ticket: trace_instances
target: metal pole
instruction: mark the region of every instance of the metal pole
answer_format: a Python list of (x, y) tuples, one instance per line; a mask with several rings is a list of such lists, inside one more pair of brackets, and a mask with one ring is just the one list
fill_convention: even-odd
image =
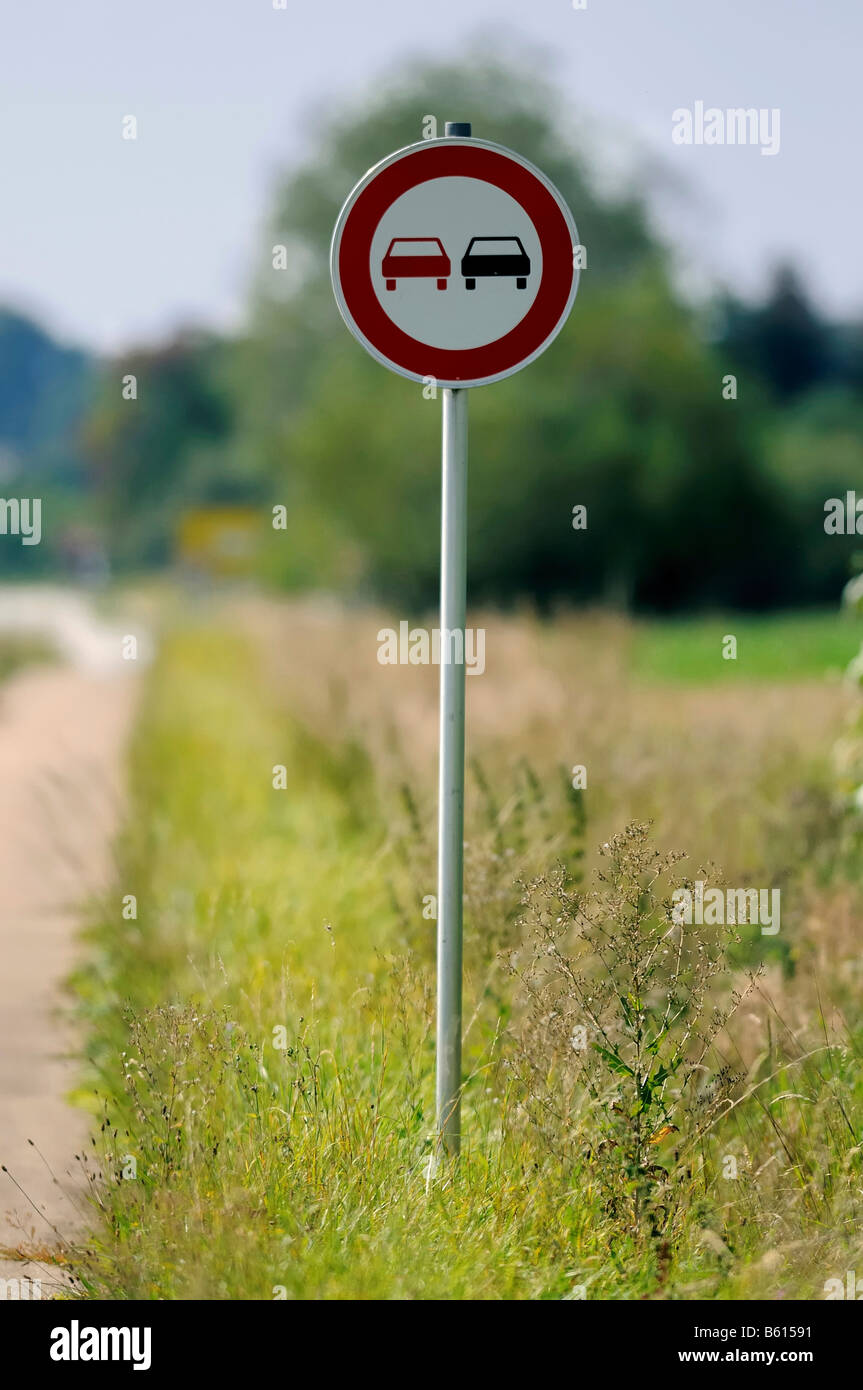
[[(442, 1150), (451, 1155), (459, 1153), (462, 1022), (464, 758), (465, 700), (465, 663), (467, 487), (467, 390), (444, 389), (442, 407), (442, 475), (440, 633), (440, 719), (437, 924), (436, 1155)], [(471, 137), (470, 123), (446, 122), (446, 137)]]
[(443, 390), (442, 435), (442, 496), (440, 638), (440, 740), (437, 926), (437, 971), (438, 989), (436, 1107), (438, 1147), (453, 1155), (459, 1152), (462, 1024), (462, 948), (465, 688), (465, 666), (468, 394), (463, 388)]

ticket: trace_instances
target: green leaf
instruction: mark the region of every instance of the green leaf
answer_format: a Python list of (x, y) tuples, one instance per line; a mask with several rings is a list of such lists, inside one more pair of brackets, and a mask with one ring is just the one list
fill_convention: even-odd
[(604, 1059), (611, 1069), (617, 1073), (633, 1077), (634, 1074), (631, 1068), (625, 1064), (616, 1052), (603, 1047), (595, 1042), (591, 1045)]
[(662, 1041), (666, 1036), (669, 1030), (669, 1026), (665, 1026), (647, 1046), (646, 1052), (655, 1056)]

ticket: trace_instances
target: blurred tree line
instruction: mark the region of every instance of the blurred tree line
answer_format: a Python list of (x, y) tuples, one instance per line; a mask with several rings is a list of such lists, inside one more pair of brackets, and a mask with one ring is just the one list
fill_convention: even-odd
[[(424, 117), (474, 119), (474, 134), (513, 147), (548, 173), (573, 209), (589, 259), (569, 323), (540, 363), (506, 381), (471, 393), (470, 576), (472, 599), (597, 600), (658, 611), (710, 606), (753, 608), (835, 600), (847, 576), (855, 539), (824, 534), (824, 502), (863, 481), (863, 326), (839, 328), (820, 319), (791, 270), (781, 268), (764, 302), (752, 306), (725, 295), (708, 309), (691, 307), (675, 289), (669, 254), (651, 231), (643, 195), (601, 192), (575, 138), (559, 121), (560, 95), (531, 64), (489, 58), (485, 64), (416, 64), (366, 102), (319, 123), (306, 164), (285, 178), (258, 253), (247, 333), (234, 342), (196, 334), (111, 366), (81, 434), (117, 566), (136, 569), (169, 559), (178, 516), (189, 505), (244, 500), (262, 508), (263, 572), (282, 587), (322, 586), (424, 606), (437, 598), (440, 404), (376, 364), (348, 334), (337, 312), (329, 282), (328, 249), (336, 214), (350, 188), (382, 155), (420, 138)], [(118, 381), (127, 372), (137, 376), (137, 401), (122, 400)], [(287, 530), (273, 531), (268, 509), (277, 502), (287, 507)], [(573, 530), (572, 511), (587, 506), (587, 529)], [(286, 269), (272, 267), (276, 246), (286, 247)], [(737, 399), (727, 399), (722, 380), (737, 377)]]
[(40, 545), (23, 547), (18, 539), (0, 535), (0, 574), (36, 577), (47, 574), (61, 562), (58, 538), (67, 523), (74, 526), (88, 483), (88, 464), (81, 436), (82, 424), (94, 400), (96, 376), (93, 360), (83, 351), (58, 345), (43, 330), (20, 313), (0, 309), (0, 495), (4, 498), (41, 498), (43, 516), (59, 524), (44, 528)]

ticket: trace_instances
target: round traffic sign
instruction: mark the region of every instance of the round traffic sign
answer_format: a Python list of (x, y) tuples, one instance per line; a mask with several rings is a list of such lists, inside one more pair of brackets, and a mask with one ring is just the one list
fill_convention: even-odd
[(395, 372), (420, 382), (432, 377), (441, 387), (473, 387), (508, 377), (539, 356), (559, 332), (570, 312), (578, 284), (575, 250), (579, 243), (574, 220), (560, 193), (535, 166), (501, 146), (481, 140), (447, 137), (421, 142), (396, 152), (371, 169), (351, 192), (337, 220), (331, 247), (331, 272), (336, 301), (349, 329), (376, 359)]

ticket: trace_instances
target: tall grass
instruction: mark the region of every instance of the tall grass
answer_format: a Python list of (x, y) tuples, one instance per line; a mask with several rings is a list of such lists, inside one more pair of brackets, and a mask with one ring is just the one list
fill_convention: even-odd
[[(464, 1154), (431, 1178), (434, 926), (422, 903), (434, 891), (431, 776), (416, 772), (425, 722), (376, 703), (369, 691), (379, 677), (349, 644), (312, 622), (318, 641), (273, 642), (269, 620), (179, 632), (168, 638), (154, 667), (133, 753), (132, 800), (114, 894), (93, 922), (87, 967), (76, 981), (91, 1040), (88, 1096), (100, 1126), (90, 1164), (96, 1233), (79, 1271), (89, 1295), (139, 1298), (491, 1298), (819, 1296), (825, 1282), (860, 1260), (861, 1018), (848, 975), (856, 900), (850, 888), (799, 874), (798, 833), (761, 827), (749, 864), (794, 886), (793, 936), (733, 1011), (761, 957), (763, 940), (744, 927), (736, 952), (713, 954), (722, 967), (671, 980), (674, 952), (647, 984), (638, 963), (663, 922), (664, 896), (652, 879), (656, 853), (643, 827), (623, 836), (639, 853), (617, 858), (612, 893), (593, 848), (611, 820), (655, 804), (657, 790), (636, 759), (621, 797), (601, 782), (620, 745), (594, 739), (597, 794), (572, 792), (565, 753), (551, 748), (537, 707), (500, 725), (488, 706), (472, 745), (467, 843)], [(832, 830), (812, 752), (780, 767), (768, 729), (758, 774), (748, 768), (752, 820), (771, 797), (813, 805), (809, 835), (824, 848)], [(699, 819), (684, 797), (717, 767), (711, 708), (678, 755), (678, 806), (666, 780), (654, 835), (665, 838), (668, 827)], [(681, 1007), (654, 1067), (633, 1061), (632, 1009), (662, 1010), (671, 990)], [(580, 917), (592, 902), (618, 954), (599, 1003), (589, 994), (597, 955)], [(545, 645), (544, 680), (552, 691), (570, 651), (513, 620), (505, 640)], [(596, 669), (597, 701), (620, 707), (620, 673)], [(817, 972), (800, 967), (825, 945), (807, 935), (817, 913), (833, 943)], [(628, 746), (643, 759), (657, 728), (644, 708)], [(588, 1074), (571, 1038), (578, 1020), (594, 1027)], [(656, 1083), (641, 1121), (635, 1114), (649, 1079)], [(273, 787), (273, 766), (286, 768), (286, 790)], [(120, 911), (130, 894), (138, 906), (134, 921)], [(304, 669), (284, 671), (284, 647)]]

